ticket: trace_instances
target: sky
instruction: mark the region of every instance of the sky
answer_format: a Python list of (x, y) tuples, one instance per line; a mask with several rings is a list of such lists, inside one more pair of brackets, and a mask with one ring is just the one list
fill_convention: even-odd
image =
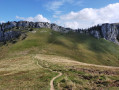
[(119, 0), (0, 0), (0, 22), (15, 21), (23, 20), (27, 21), (40, 22), (44, 22), (55, 23), (64, 27), (69, 27), (74, 29), (81, 28), (87, 28), (98, 24), (107, 23), (118, 23), (119, 21)]

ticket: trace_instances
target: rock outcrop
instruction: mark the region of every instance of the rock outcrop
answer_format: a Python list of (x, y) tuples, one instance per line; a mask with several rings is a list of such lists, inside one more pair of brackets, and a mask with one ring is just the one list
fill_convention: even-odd
[[(70, 31), (81, 33), (87, 34), (99, 39), (99, 38), (103, 38), (107, 40), (111, 41), (119, 45), (119, 24), (107, 24), (109, 23), (104, 24), (89, 28), (90, 29), (78, 29), (74, 30), (69, 28), (65, 28), (57, 25), (55, 24), (51, 24), (47, 22), (35, 22), (21, 21), (15, 22), (17, 21), (12, 21), (14, 22), (9, 22), (0, 24), (0, 42), (2, 42), (14, 39), (14, 38), (18, 38), (21, 34), (21, 33), (20, 29), (21, 30), (25, 28), (49, 28), (55, 31), (66, 33)], [(20, 30), (18, 31), (15, 31), (11, 29), (16, 28)]]
[(114, 24), (116, 23), (112, 24), (104, 23), (106, 24), (103, 24), (99, 26), (92, 27), (88, 29), (83, 29), (85, 30), (81, 29), (83, 30), (79, 29), (75, 31), (79, 31), (77, 32), (82, 33), (87, 34), (87, 33), (93, 36), (94, 37), (100, 39), (98, 38), (103, 38), (110, 41), (115, 43), (119, 45), (119, 24)]
[[(47, 22), (35, 22), (21, 21), (15, 22), (17, 21), (12, 21), (14, 22), (9, 22), (0, 24), (0, 42), (3, 42), (11, 40), (15, 38), (17, 38), (21, 35), (21, 31), (19, 31), (25, 28), (51, 28), (52, 30), (66, 33), (67, 32), (70, 30), (73, 30), (71, 29), (67, 29), (63, 27), (59, 26), (55, 24), (51, 24)], [(18, 31), (14, 31), (13, 28), (16, 28), (20, 30)]]
[(113, 24), (103, 24), (101, 30), (102, 34), (102, 38), (104, 38), (105, 39), (113, 42), (119, 44), (119, 42), (117, 38), (119, 34), (119, 30), (117, 25)]

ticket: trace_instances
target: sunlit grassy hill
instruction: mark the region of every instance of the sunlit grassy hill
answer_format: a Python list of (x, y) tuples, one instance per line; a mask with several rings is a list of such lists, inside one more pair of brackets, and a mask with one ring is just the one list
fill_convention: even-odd
[[(6, 42), (5, 46), (1, 42), (0, 51), (0, 90), (52, 90), (52, 86), (54, 86), (55, 90), (80, 90), (78, 89), (85, 90), (118, 90), (119, 82), (119, 46), (111, 42), (107, 41), (103, 39), (97, 39), (89, 35), (87, 35), (71, 32), (67, 33), (63, 33), (52, 31), (54, 30), (44, 28), (40, 29), (35, 28), (31, 30), (27, 29), (21, 29), (22, 34), (18, 39), (14, 39), (10, 41)], [(61, 76), (54, 78), (60, 73)], [(52, 79), (55, 78), (53, 82), (51, 84)]]
[(56, 55), (69, 57), (77, 61), (94, 64), (104, 65), (115, 66), (119, 66), (119, 46), (111, 42), (107, 41), (103, 39), (97, 39), (89, 35), (87, 35), (71, 32), (67, 33), (63, 33), (52, 31), (53, 30), (42, 28), (44, 29), (33, 29), (33, 31), (27, 33), (27, 38), (23, 40), (17, 40), (18, 42), (14, 44), (9, 44), (2, 47), (3, 48), (1, 51), (2, 55), (4, 53), (3, 57), (7, 57), (8, 56), (10, 57), (25, 54), (38, 54), (36, 53), (51, 54)]

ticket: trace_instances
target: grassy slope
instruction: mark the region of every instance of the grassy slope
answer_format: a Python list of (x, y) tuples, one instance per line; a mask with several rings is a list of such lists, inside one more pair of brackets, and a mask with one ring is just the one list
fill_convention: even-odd
[[(53, 57), (58, 56), (60, 56), (60, 58), (54, 58), (57, 60), (61, 59), (64, 57), (68, 57), (72, 60), (80, 61), (82, 62), (98, 64), (114, 66), (119, 66), (119, 46), (116, 45), (108, 41), (101, 39), (98, 40), (90, 36), (86, 35), (73, 33), (71, 32), (67, 34), (63, 34), (61, 33), (55, 32), (49, 29), (33, 29), (37, 31), (36, 33), (30, 32), (28, 33), (28, 37), (24, 40), (17, 40), (20, 41), (15, 44), (11, 44), (9, 43), (4, 46), (3, 45), (0, 49), (0, 80), (0, 89), (6, 89), (10, 90), (14, 89), (17, 90), (21, 89), (26, 90), (40, 90), (48, 90), (50, 86), (49, 85), (50, 80), (58, 73), (51, 72), (49, 69), (46, 69), (39, 66), (47, 67), (53, 70), (59, 71), (63, 73), (63, 76), (55, 81), (55, 88), (64, 89), (64, 90), (68, 89), (72, 89), (76, 90), (77, 88), (88, 89), (86, 88), (93, 89), (97, 88), (95, 89), (110, 87), (110, 85), (117, 81), (116, 85), (118, 85), (118, 80), (119, 80), (118, 76), (119, 72), (115, 70), (109, 69), (104, 70), (103, 68), (98, 68), (87, 66), (82, 66), (74, 63), (74, 64), (70, 62), (63, 63), (63, 61), (61, 62), (56, 63), (47, 61), (42, 61), (46, 58), (42, 59), (36, 59), (32, 58), (37, 54), (47, 55), (53, 55)], [(106, 70), (112, 73), (108, 76), (108, 72), (106, 74)], [(102, 74), (98, 74), (101, 70)], [(94, 73), (93, 73), (89, 70), (93, 70)], [(116, 87), (114, 84), (112, 87)], [(99, 83), (100, 84), (95, 84), (95, 83)], [(39, 65), (37, 63), (38, 61)]]
[(40, 53), (51, 54), (55, 54), (57, 55), (69, 57), (78, 61), (84, 62), (87, 63), (99, 64), (106, 65), (115, 66), (119, 66), (119, 46), (114, 44), (111, 42), (101, 39), (96, 39), (88, 35), (86, 35), (75, 33), (69, 32), (71, 33), (65, 34), (54, 32), (52, 30), (48, 29), (39, 29), (41, 30), (34, 29), (38, 32), (34, 33), (28, 33), (28, 37), (24, 40), (17, 43), (11, 46), (10, 47), (8, 51), (9, 51), (10, 57), (11, 55), (12, 57), (11, 52), (14, 52), (19, 53), (20, 51), (30, 53)]
[(42, 66), (38, 65), (38, 61), (34, 59), (32, 55), (25, 55), (27, 56), (22, 56), (13, 58), (5, 59), (0, 61), (0, 90), (39, 90), (40, 87), (40, 90), (49, 90), (50, 84), (49, 86), (50, 81), (53, 77), (57, 75), (57, 73), (51, 72), (51, 71), (41, 67)]
[(59, 78), (55, 80), (55, 86), (56, 90), (87, 90), (117, 90), (119, 89), (118, 84), (119, 86), (119, 68), (105, 67), (96, 67), (92, 65), (87, 65), (80, 63), (77, 61), (72, 61), (71, 59), (64, 57), (53, 55), (48, 55), (38, 54), (34, 57), (40, 62), (39, 64), (44, 67), (52, 69), (53, 71), (57, 71), (62, 73), (63, 75)]

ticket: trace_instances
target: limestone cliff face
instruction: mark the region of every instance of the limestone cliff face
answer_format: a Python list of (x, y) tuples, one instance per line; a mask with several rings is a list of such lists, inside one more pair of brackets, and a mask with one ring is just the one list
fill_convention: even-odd
[(117, 38), (119, 34), (119, 30), (117, 25), (113, 24), (103, 24), (101, 30), (102, 34), (102, 38), (104, 38), (105, 39), (113, 42), (119, 44), (119, 42)]
[[(13, 21), (15, 22), (9, 22), (0, 24), (0, 42), (8, 41), (9, 40), (19, 37), (21, 35), (20, 30), (24, 28), (50, 28), (55, 31), (64, 32), (65, 33), (69, 31), (70, 30), (63, 27), (59, 26), (55, 24), (51, 24), (46, 22), (35, 22), (21, 21), (17, 21), (19, 22)], [(18, 31), (14, 31), (11, 29), (15, 28), (19, 29), (19, 33)]]
[(8, 41), (9, 40), (19, 37), (21, 35), (20, 30), (18, 31), (14, 31), (11, 29), (15, 28), (19, 29), (23, 28), (21, 29), (26, 28), (49, 28), (55, 31), (57, 31), (61, 32), (66, 33), (70, 31), (81, 33), (87, 34), (99, 39), (99, 38), (103, 38), (107, 40), (111, 41), (119, 45), (119, 24), (108, 24), (108, 23), (100, 25), (100, 26), (89, 28), (91, 29), (78, 29), (74, 30), (69, 28), (65, 28), (57, 25), (56, 24), (52, 24), (45, 22), (35, 22), (21, 21), (17, 21), (19, 22), (13, 21), (15, 22), (11, 22), (0, 24), (0, 42)]
[(84, 33), (87, 34), (87, 33), (93, 36), (94, 37), (100, 39), (98, 38), (103, 38), (110, 41), (115, 43), (119, 45), (119, 24), (110, 24), (107, 23), (103, 24), (99, 26), (90, 28), (91, 29), (80, 30), (79, 28), (78, 32), (80, 33)]

